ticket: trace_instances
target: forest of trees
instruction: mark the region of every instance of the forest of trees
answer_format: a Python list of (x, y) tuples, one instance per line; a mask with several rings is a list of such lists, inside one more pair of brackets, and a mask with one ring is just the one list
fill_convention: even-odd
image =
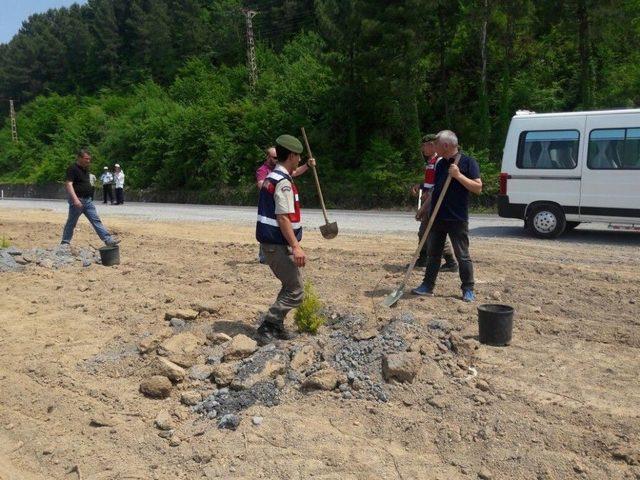
[[(479, 159), (489, 195), (494, 192), (505, 133), (515, 110), (556, 111), (639, 106), (640, 102), (640, 0), (404, 0), (90, 0), (84, 5), (58, 9), (31, 16), (8, 44), (0, 44), (0, 98), (16, 100), (19, 142), (12, 142), (6, 99), (0, 109), (0, 182), (58, 182), (78, 146), (91, 148), (96, 166), (121, 163), (133, 188), (242, 191), (252, 199), (253, 172), (263, 157), (262, 151), (281, 132), (296, 134), (305, 125), (325, 180), (336, 193), (330, 200), (344, 206), (393, 206), (407, 201), (407, 185), (417, 180), (420, 171), (419, 142), (421, 134), (449, 127), (458, 133), (463, 149)], [(250, 89), (246, 55), (244, 7), (258, 11), (253, 19), (257, 48), (258, 82)]]

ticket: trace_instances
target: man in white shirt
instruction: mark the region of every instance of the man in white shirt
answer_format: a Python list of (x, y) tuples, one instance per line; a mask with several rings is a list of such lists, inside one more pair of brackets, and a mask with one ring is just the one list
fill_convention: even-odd
[(100, 178), (103, 188), (103, 203), (106, 204), (108, 200), (111, 204), (114, 204), (113, 189), (113, 180), (114, 182), (113, 174), (109, 170), (106, 165), (103, 170), (104, 170)]
[(115, 164), (114, 169), (115, 167), (114, 174), (115, 191), (116, 199), (116, 205), (122, 205), (124, 202), (124, 192), (123, 194), (124, 189), (125, 175), (122, 170), (119, 164)]

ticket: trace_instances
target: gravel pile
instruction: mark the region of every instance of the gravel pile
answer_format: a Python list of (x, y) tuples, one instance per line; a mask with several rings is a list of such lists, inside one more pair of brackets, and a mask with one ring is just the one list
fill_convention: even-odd
[(366, 318), (351, 314), (334, 319), (331, 326), (334, 330), (329, 336), (327, 349), (332, 352), (329, 360), (333, 367), (347, 375), (348, 383), (340, 386), (343, 398), (350, 399), (352, 398), (374, 400), (385, 402), (389, 401), (389, 393), (382, 375), (381, 366), (381, 358), (386, 354), (402, 352), (406, 351), (408, 346), (405, 337), (416, 330), (415, 319), (412, 314), (404, 313), (385, 326), (380, 332), (372, 331), (368, 334), (362, 334), (362, 329), (366, 322)]
[(75, 265), (80, 265), (87, 267), (95, 263), (100, 263), (100, 257), (99, 252), (92, 249), (78, 249), (60, 245), (54, 248), (37, 248), (26, 250), (21, 250), (14, 247), (10, 247), (5, 249), (0, 249), (0, 272), (21, 271), (28, 265), (36, 265), (48, 269), (59, 269)]
[(270, 407), (280, 404), (280, 392), (274, 381), (265, 381), (257, 383), (247, 390), (240, 390), (236, 391), (225, 388), (220, 389), (213, 393), (200, 403), (193, 407), (193, 411), (204, 415), (211, 419), (216, 418), (220, 418), (228, 414), (233, 414), (238, 413), (248, 408), (257, 403)]

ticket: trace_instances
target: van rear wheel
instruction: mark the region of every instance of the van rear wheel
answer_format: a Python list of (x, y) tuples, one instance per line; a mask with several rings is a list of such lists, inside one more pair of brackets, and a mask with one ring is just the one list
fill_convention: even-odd
[(554, 238), (563, 233), (566, 227), (566, 219), (563, 211), (559, 206), (552, 204), (539, 204), (532, 207), (526, 219), (526, 225), (532, 234), (540, 238)]

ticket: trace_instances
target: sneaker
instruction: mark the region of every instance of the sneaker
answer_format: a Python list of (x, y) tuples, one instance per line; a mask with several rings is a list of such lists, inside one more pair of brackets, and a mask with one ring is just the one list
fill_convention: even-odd
[(449, 263), (445, 262), (440, 268), (440, 272), (454, 272), (452, 273), (458, 272), (458, 264), (456, 263)]
[(469, 289), (465, 289), (464, 291), (463, 289), (462, 300), (465, 302), (471, 302), (475, 301), (476, 298), (474, 293), (473, 290)]
[(121, 241), (120, 239), (112, 237), (110, 240), (105, 241), (105, 245), (109, 247), (112, 247), (118, 245)]
[(422, 284), (416, 288), (412, 289), (412, 293), (416, 295), (423, 296), (433, 296), (434, 294), (432, 288), (430, 288), (424, 283)]

